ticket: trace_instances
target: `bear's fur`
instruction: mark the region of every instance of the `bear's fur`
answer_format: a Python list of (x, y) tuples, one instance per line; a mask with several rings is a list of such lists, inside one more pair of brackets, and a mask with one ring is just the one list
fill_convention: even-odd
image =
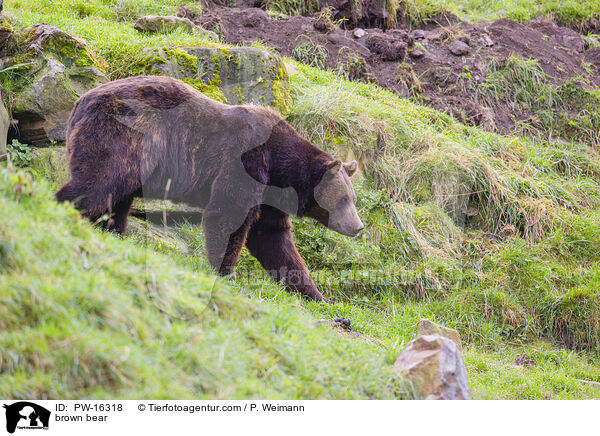
[(112, 217), (107, 226), (121, 233), (125, 231), (128, 213), (134, 197), (168, 199), (203, 208), (203, 222), (208, 260), (221, 275), (231, 274), (244, 244), (274, 278), (285, 282), (288, 288), (318, 301), (323, 300), (293, 242), (289, 214), (308, 216), (343, 234), (354, 235), (363, 228), (353, 203), (355, 197), (348, 177), (356, 170), (356, 162), (343, 164), (301, 137), (288, 123), (272, 110), (259, 106), (229, 106), (210, 99), (181, 81), (166, 77), (142, 76), (110, 82), (90, 91), (78, 100), (68, 122), (67, 139), (71, 178), (56, 194), (58, 201), (73, 201), (86, 216), (95, 221), (109, 211)]

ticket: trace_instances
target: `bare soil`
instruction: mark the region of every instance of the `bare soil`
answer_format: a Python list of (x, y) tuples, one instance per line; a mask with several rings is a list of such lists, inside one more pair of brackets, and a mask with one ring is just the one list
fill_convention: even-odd
[[(552, 22), (534, 21), (526, 25), (507, 19), (502, 19), (492, 23), (473, 24), (461, 22), (451, 15), (439, 17), (418, 29), (403, 25), (402, 16), (398, 17), (399, 28), (383, 30), (384, 15), (378, 10), (369, 11), (365, 16), (342, 22), (348, 28), (341, 28), (332, 21), (326, 23), (322, 14), (284, 18), (273, 18), (258, 7), (239, 7), (231, 8), (213, 4), (201, 17), (193, 17), (183, 8), (180, 13), (209, 29), (218, 31), (226, 42), (233, 44), (249, 44), (259, 41), (287, 56), (292, 56), (293, 50), (301, 44), (311, 43), (327, 49), (326, 67), (339, 72), (350, 79), (372, 81), (405, 97), (411, 97), (446, 112), (464, 122), (502, 133), (511, 132), (518, 121), (531, 116), (527, 113), (515, 113), (513, 108), (501, 104), (482, 106), (478, 93), (478, 85), (486, 81), (490, 63), (506, 61), (512, 54), (527, 59), (536, 59), (550, 82), (557, 86), (576, 77), (578, 86), (590, 88), (600, 85), (600, 48), (587, 48), (581, 34), (571, 28), (560, 26)], [(580, 30), (587, 31), (598, 23), (588, 23)], [(260, 5), (260, 2), (248, 0), (244, 6)], [(464, 86), (464, 78), (468, 76), (469, 86)], [(375, 26), (359, 28), (361, 24)], [(335, 11), (343, 15), (344, 11)]]

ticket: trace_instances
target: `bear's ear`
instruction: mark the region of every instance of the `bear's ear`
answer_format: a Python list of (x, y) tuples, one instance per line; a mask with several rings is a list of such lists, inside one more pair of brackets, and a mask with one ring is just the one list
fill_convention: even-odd
[(343, 166), (348, 176), (351, 177), (355, 174), (358, 168), (358, 163), (356, 160), (352, 160), (354, 161), (348, 163), (344, 163)]
[(336, 175), (341, 169), (342, 167), (342, 163), (340, 160), (336, 160), (331, 162), (327, 165), (327, 174), (332, 176)]

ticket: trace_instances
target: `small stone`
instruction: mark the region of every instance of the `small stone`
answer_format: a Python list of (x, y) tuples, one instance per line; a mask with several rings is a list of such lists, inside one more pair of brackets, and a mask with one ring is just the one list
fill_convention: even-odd
[(417, 394), (423, 398), (430, 400), (470, 400), (470, 394), (468, 383), (468, 376), (459, 350), (454, 341), (439, 335), (422, 335), (411, 341), (399, 356), (394, 365), (396, 371), (404, 375), (405, 379), (412, 383)]
[(218, 41), (219, 39), (217, 34), (198, 26), (188, 19), (175, 16), (160, 16), (148, 15), (138, 19), (134, 25), (135, 29), (141, 32), (158, 33), (168, 33), (173, 31), (176, 29), (184, 29), (187, 33), (200, 34), (211, 40)]
[(468, 54), (470, 50), (470, 47), (465, 43), (459, 40), (455, 40), (449, 45), (449, 49), (452, 54), (456, 56), (462, 56)]
[(357, 39), (359, 39), (367, 35), (367, 32), (364, 30), (360, 28), (355, 28), (352, 33), (353, 37)]
[(420, 29), (416, 29), (418, 30), (414, 30), (412, 34), (413, 39), (418, 40), (425, 39), (425, 32), (422, 30)]
[(421, 50), (418, 49), (414, 50), (410, 53), (410, 56), (417, 59), (422, 57), (426, 54)]
[(459, 351), (462, 351), (462, 345), (460, 335), (456, 330), (446, 327), (442, 326), (431, 321), (427, 319), (421, 319), (418, 324), (418, 335), (428, 335), (437, 334), (448, 338), (454, 341), (458, 347)]

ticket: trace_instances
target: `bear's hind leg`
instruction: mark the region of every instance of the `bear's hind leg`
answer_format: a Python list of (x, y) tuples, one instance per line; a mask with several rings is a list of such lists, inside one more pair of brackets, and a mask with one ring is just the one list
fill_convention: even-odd
[(127, 222), (129, 213), (134, 197), (135, 196), (131, 195), (123, 198), (115, 204), (112, 217), (111, 217), (107, 226), (108, 230), (113, 230), (119, 234), (124, 234), (127, 228)]
[(232, 228), (227, 217), (206, 215), (203, 218), (203, 225), (205, 233), (208, 261), (216, 269), (219, 274), (223, 276), (233, 274), (235, 265), (246, 240), (251, 225), (257, 218), (258, 206), (250, 210), (241, 226), (236, 231), (228, 231)]
[(62, 202), (69, 201), (74, 202), (77, 198), (81, 196), (82, 194), (75, 183), (73, 183), (73, 179), (71, 179), (58, 191), (57, 191), (55, 195), (58, 202)]

